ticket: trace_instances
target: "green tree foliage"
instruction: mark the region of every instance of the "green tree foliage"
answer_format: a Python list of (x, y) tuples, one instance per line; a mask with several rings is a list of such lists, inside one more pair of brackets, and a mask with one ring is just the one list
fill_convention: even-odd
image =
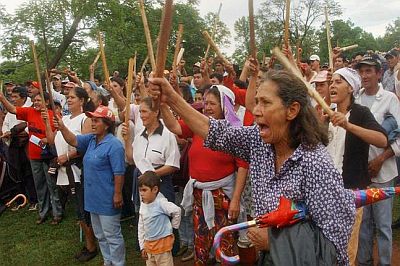
[(400, 47), (400, 17), (399, 17), (392, 23), (394, 24), (389, 24), (386, 28), (386, 32), (384, 36), (382, 37), (377, 39), (377, 41), (380, 45), (380, 50), (383, 51), (387, 51), (393, 48), (394, 47)]
[[(25, 80), (29, 77), (33, 78), (34, 69), (29, 39), (35, 40), (36, 46), (42, 69), (56, 67), (63, 69), (67, 67), (77, 71), (79, 76), (89, 78), (89, 66), (93, 61), (98, 51), (98, 31), (102, 32), (109, 71), (119, 70), (121, 74), (125, 76), (129, 57), (138, 52), (138, 69), (147, 55), (147, 49), (142, 21), (139, 10), (138, 1), (126, 0), (64, 0), (60, 1), (44, 0), (30, 0), (16, 9), (15, 15), (7, 14), (4, 9), (0, 7), (0, 24), (5, 36), (0, 40), (2, 57), (14, 62), (7, 63), (6, 68), (0, 70), (0, 79), (4, 79)], [(208, 22), (212, 15), (205, 19), (201, 17), (196, 7), (198, 0), (191, 1), (179, 2), (174, 4), (173, 27), (169, 44), (169, 52), (167, 60), (167, 68), (171, 67), (176, 39), (176, 33), (179, 23), (184, 23), (184, 32), (183, 36), (185, 52), (184, 56), (189, 66), (198, 61), (204, 54), (207, 45), (200, 32), (211, 27)], [(160, 27), (163, 1), (157, 0), (145, 0), (147, 17), (152, 38), (154, 43)], [(225, 45), (228, 41), (229, 31), (224, 23), (220, 22), (217, 43)], [(102, 76), (101, 59), (95, 73)], [(153, 45), (156, 52), (157, 45)]]
[[(295, 3), (292, 1), (289, 32), (290, 43), (293, 48), (298, 44), (303, 50), (303, 54), (312, 54), (318, 47), (318, 39), (316, 33), (316, 25), (324, 16), (324, 6), (328, 7), (330, 16), (336, 16), (341, 14), (341, 9), (338, 3), (333, 0), (301, 0)], [(259, 60), (264, 52), (269, 57), (274, 46), (281, 46), (283, 41), (285, 14), (285, 0), (267, 0), (262, 2), (261, 7), (258, 11), (255, 17), (255, 27)], [(235, 32), (241, 42), (234, 54), (234, 59), (237, 63), (242, 64), (243, 60), (248, 54), (242, 51), (248, 51), (248, 24), (248, 17), (239, 19), (235, 24)], [(242, 43), (246, 40), (246, 44)]]
[[(331, 22), (331, 38), (332, 48), (337, 47), (335, 46), (343, 47), (355, 44), (358, 44), (358, 48), (348, 51), (344, 54), (346, 57), (350, 57), (355, 54), (359, 52), (365, 52), (368, 50), (378, 50), (379, 48), (378, 43), (371, 33), (368, 33), (359, 27), (357, 27), (349, 20), (345, 21), (341, 20), (336, 20)], [(318, 33), (319, 37), (319, 55), (324, 62), (328, 62), (327, 34), (326, 34), (325, 23), (320, 29)]]

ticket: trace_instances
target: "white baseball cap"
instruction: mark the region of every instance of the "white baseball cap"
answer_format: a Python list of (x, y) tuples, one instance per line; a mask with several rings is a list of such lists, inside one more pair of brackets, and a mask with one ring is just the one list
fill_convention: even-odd
[(314, 60), (320, 61), (320, 57), (317, 55), (314, 54), (310, 56), (309, 60), (312, 61), (316, 61)]

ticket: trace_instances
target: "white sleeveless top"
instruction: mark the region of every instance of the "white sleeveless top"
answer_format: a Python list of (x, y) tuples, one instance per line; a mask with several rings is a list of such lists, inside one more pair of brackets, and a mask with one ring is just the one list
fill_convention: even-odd
[[(63, 116), (62, 120), (66, 127), (75, 135), (81, 135), (82, 128), (86, 118), (86, 115), (83, 113), (71, 119), (71, 115)], [(69, 153), (77, 149), (74, 147), (69, 145), (65, 140), (60, 131), (57, 131), (55, 138), (55, 144), (58, 155), (62, 155), (67, 153), (67, 150)], [(60, 167), (58, 170), (57, 185), (69, 185), (68, 177), (66, 171), (66, 167)], [(80, 182), (81, 170), (77, 166), (73, 165), (71, 166), (74, 176), (75, 182)]]

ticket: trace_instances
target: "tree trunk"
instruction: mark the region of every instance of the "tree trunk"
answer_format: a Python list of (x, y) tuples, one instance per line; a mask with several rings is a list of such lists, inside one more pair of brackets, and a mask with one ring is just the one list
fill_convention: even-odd
[(73, 23), (64, 37), (62, 42), (58, 48), (54, 56), (50, 61), (49, 66), (48, 64), (49, 69), (52, 69), (56, 67), (71, 43), (74, 37), (78, 30), (78, 26), (83, 17), (83, 16), (79, 14), (74, 19)]

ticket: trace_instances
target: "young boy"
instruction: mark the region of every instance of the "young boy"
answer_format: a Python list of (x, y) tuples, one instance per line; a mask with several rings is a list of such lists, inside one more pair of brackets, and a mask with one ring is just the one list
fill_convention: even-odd
[(172, 228), (179, 228), (181, 217), (181, 208), (170, 202), (159, 192), (160, 184), (160, 179), (153, 171), (148, 171), (139, 177), (139, 192), (142, 200), (139, 213), (138, 236), (142, 256), (146, 261), (146, 265), (173, 265), (173, 260), (171, 251), (174, 243), (174, 237)]

